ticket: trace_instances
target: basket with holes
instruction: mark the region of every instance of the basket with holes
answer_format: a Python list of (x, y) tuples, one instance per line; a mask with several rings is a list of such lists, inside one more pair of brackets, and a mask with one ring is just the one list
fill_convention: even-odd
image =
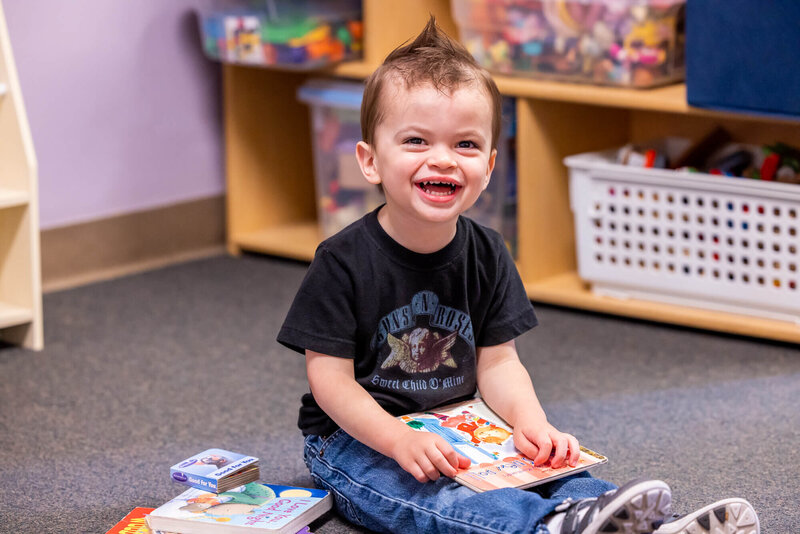
[[(800, 185), (622, 165), (616, 163), (617, 150), (568, 156), (565, 160), (570, 176), (570, 201), (575, 220), (577, 255), (579, 275), (591, 284), (593, 293), (615, 297), (645, 299), (800, 323)], [(685, 145), (681, 139), (665, 140), (665, 150), (675, 152)]]

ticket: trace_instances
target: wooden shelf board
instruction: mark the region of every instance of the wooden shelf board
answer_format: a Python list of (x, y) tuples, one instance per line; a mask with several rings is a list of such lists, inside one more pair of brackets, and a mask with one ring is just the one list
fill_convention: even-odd
[(528, 296), (535, 301), (642, 319), (741, 335), (766, 338), (800, 344), (800, 325), (789, 322), (662, 303), (635, 299), (620, 299), (594, 294), (586, 283), (581, 280), (576, 272), (568, 272), (525, 284)]
[(232, 236), (232, 244), (244, 250), (269, 254), (305, 261), (309, 261), (313, 258), (316, 248), (322, 240), (316, 220), (288, 223), (271, 228)]
[(0, 302), (0, 328), (5, 328), (25, 324), (33, 321), (34, 315), (32, 310), (7, 304)]
[(556, 82), (517, 77), (494, 75), (495, 79), (502, 93), (514, 96), (623, 108), (686, 113), (692, 110), (686, 102), (686, 84), (674, 84), (651, 89), (636, 89), (598, 86), (586, 84)]
[(27, 192), (0, 188), (0, 209), (5, 208), (18, 206), (27, 204), (29, 200)]
[[(686, 84), (679, 83), (651, 89), (634, 89), (598, 86), (587, 84), (569, 83), (539, 80), (530, 78), (507, 76), (495, 74), (493, 76), (501, 92), (506, 95), (613, 107), (659, 111), (666, 111), (676, 113), (703, 112), (703, 110), (689, 107), (686, 101)], [(331, 73), (335, 75), (350, 78), (365, 78), (377, 67), (362, 61), (342, 63), (332, 68)]]
[[(677, 83), (649, 89), (637, 89), (550, 81), (494, 74), (493, 76), (501, 92), (506, 95), (523, 98), (530, 98), (616, 108), (663, 112), (701, 116), (723, 119), (737, 119), (762, 122), (778, 122), (797, 123), (796, 119), (783, 117), (734, 112), (718, 111), (690, 106), (687, 101), (685, 83)], [(365, 79), (377, 66), (361, 61), (341, 63), (331, 69), (331, 74), (348, 78)]]
[(377, 67), (377, 65), (368, 64), (366, 61), (350, 61), (341, 63), (332, 67), (331, 72), (333, 75), (347, 78), (364, 79), (370, 75)]

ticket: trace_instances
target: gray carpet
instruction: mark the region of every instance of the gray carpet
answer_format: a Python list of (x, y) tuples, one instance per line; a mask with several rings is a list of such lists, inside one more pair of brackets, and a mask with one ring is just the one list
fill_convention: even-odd
[[(12, 347), (0, 347), (0, 531), (21, 533), (70, 532), (103, 533), (135, 506), (157, 506), (183, 490), (168, 480), (169, 465), (207, 447), (221, 447), (261, 457), (262, 480), (288, 484), (311, 484), (301, 457), (302, 439), (295, 426), (299, 396), (307, 390), (302, 359), (273, 341), (306, 265), (258, 256), (217, 257), (47, 295), (44, 300), (46, 349), (39, 354)], [(672, 486), (676, 510), (687, 511), (726, 496), (743, 496), (755, 504), (765, 533), (800, 533), (798, 472), (800, 433), (800, 350), (794, 346), (633, 321), (539, 305), (540, 326), (520, 339), (518, 346), (552, 422), (610, 458), (610, 463), (595, 470), (595, 475), (620, 483), (639, 475), (663, 479)], [(352, 528), (331, 514), (313, 525), (318, 533), (354, 532)]]

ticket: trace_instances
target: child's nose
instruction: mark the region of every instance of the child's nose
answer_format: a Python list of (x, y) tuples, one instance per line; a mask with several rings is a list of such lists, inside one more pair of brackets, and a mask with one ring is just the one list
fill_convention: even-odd
[(428, 164), (433, 167), (444, 169), (448, 169), (456, 166), (456, 161), (452, 153), (452, 151), (445, 147), (434, 146), (432, 150), (429, 153)]

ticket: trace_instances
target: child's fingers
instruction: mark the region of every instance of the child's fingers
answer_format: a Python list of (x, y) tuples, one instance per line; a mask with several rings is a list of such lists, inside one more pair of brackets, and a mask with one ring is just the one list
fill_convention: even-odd
[(466, 462), (466, 468), (472, 463), (465, 457), (460, 454), (449, 444), (445, 442), (437, 442), (437, 449), (443, 456), (448, 464), (452, 469), (446, 470), (439, 470), (444, 474), (451, 477), (455, 476), (457, 469), (462, 468)]
[(551, 460), (551, 465), (555, 468), (559, 468), (564, 466), (567, 455), (569, 451), (569, 443), (566, 435), (563, 434), (555, 438), (555, 451)]
[(580, 448), (578, 440), (574, 436), (570, 435), (568, 436), (569, 452), (569, 465), (575, 468), (580, 458)]
[(458, 469), (467, 469), (472, 465), (472, 461), (467, 457), (460, 454), (458, 456), (459, 465), (458, 463)]
[(519, 435), (515, 435), (515, 446), (526, 456), (534, 461), (534, 465), (539, 466), (547, 462), (550, 456), (552, 449), (552, 444), (549, 436), (545, 433), (532, 434), (532, 439), (525, 432), (520, 432)]
[(439, 468), (426, 456), (417, 459), (417, 465), (420, 469), (424, 476), (422, 478), (414, 477), (421, 482), (434, 481), (438, 479), (440, 474)]
[(456, 467), (452, 466), (452, 461), (448, 456), (443, 448), (447, 447), (449, 448), (449, 445), (445, 443), (445, 447), (442, 447), (442, 444), (437, 442), (435, 448), (428, 453), (429, 459), (437, 470), (437, 479), (439, 472), (449, 477), (454, 477), (456, 473)]
[(413, 464), (405, 470), (414, 477), (418, 482), (423, 483), (427, 482), (428, 478), (418, 464)]
[(514, 444), (517, 449), (524, 455), (529, 458), (534, 458), (538, 452), (538, 448), (527, 438), (523, 432), (516, 432), (514, 435)]
[(547, 462), (550, 457), (552, 450), (552, 443), (548, 435), (543, 437), (547, 439), (538, 439), (535, 444), (539, 447), (538, 453), (534, 459), (534, 465), (541, 465)]

